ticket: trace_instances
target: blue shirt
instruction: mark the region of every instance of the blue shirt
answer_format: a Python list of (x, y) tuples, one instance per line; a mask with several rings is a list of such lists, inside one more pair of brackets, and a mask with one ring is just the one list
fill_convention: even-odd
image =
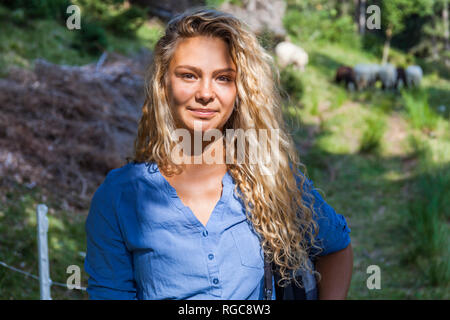
[[(257, 235), (246, 218), (243, 202), (234, 191), (235, 182), (228, 171), (222, 179), (223, 189), (221, 197), (213, 210), (206, 227), (197, 219), (189, 207), (185, 206), (177, 195), (176, 191), (162, 175), (155, 163), (128, 163), (120, 168), (111, 170), (93, 196), (86, 222), (87, 246), (85, 270), (89, 275), (87, 291), (90, 299), (245, 299), (255, 300), (263, 298), (264, 270), (263, 252)], [(318, 239), (323, 250), (319, 255), (324, 255), (346, 248), (350, 242), (349, 229), (344, 218), (325, 202), (317, 191), (313, 190), (315, 201), (314, 208), (322, 212), (317, 219), (319, 230)], [(307, 181), (312, 189), (312, 182)]]

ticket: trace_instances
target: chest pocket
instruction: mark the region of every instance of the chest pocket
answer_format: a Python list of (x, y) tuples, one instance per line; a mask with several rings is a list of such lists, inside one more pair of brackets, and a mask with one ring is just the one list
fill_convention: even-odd
[(231, 233), (234, 240), (235, 245), (240, 257), (241, 263), (244, 266), (254, 268), (263, 268), (264, 264), (263, 253), (260, 243), (259, 239), (255, 232), (251, 230), (251, 228), (247, 221), (244, 221), (236, 225), (231, 228)]

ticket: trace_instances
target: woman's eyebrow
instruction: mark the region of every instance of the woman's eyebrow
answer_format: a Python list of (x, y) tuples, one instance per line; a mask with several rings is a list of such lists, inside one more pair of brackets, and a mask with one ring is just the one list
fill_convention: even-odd
[[(176, 67), (175, 68), (175, 69), (180, 68), (185, 68), (190, 69), (198, 73), (198, 74), (202, 74), (202, 70), (194, 66), (186, 65), (180, 65)], [(213, 74), (215, 74), (223, 72), (236, 72), (235, 69), (231, 68), (222, 68), (224, 69), (219, 69), (214, 71)]]

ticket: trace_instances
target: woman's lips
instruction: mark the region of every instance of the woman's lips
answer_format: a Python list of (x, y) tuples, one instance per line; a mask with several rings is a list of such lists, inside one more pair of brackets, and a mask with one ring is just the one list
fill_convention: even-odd
[(212, 117), (217, 111), (209, 109), (187, 109), (195, 115), (201, 117), (205, 118)]

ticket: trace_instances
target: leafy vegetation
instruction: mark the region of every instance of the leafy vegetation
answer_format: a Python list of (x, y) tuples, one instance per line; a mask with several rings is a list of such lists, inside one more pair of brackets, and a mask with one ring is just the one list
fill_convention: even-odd
[(378, 115), (376, 116), (369, 117), (365, 119), (365, 128), (363, 132), (360, 144), (360, 152), (364, 153), (375, 152), (380, 148), (385, 128), (385, 123), (381, 116)]
[(431, 130), (435, 129), (437, 124), (438, 118), (437, 114), (430, 108), (428, 100), (428, 94), (422, 90), (409, 91), (403, 90), (402, 95), (404, 101), (404, 105), (407, 112), (409, 118), (412, 124), (415, 128), (427, 130)]

